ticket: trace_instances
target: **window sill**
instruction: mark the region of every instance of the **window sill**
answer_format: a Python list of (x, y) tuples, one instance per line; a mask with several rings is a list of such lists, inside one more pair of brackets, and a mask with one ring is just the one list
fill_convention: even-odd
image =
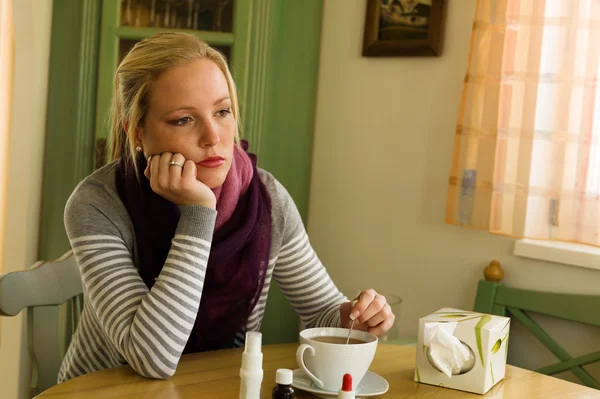
[(547, 241), (528, 239), (521, 239), (516, 241), (513, 253), (514, 255), (529, 258), (563, 264), (593, 269), (600, 270), (600, 248), (581, 244), (555, 241)]

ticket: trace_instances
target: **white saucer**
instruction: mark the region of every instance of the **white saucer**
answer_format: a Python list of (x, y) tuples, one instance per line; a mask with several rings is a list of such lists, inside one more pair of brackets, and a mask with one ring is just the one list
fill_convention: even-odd
[[(388, 391), (389, 385), (387, 381), (382, 377), (375, 373), (368, 371), (357, 388), (355, 386), (356, 396), (357, 398), (364, 397), (368, 397), (381, 395)], [(293, 370), (293, 378), (292, 387), (312, 393), (318, 397), (330, 399), (337, 396), (337, 392), (326, 391), (316, 387), (311, 380), (300, 368)]]

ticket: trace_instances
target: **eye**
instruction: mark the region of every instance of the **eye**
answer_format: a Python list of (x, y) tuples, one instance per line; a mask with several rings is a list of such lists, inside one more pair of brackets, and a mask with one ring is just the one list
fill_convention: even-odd
[(174, 125), (179, 126), (184, 126), (191, 122), (192, 120), (192, 118), (186, 116), (172, 121), (171, 123)]
[(219, 110), (217, 113), (217, 115), (221, 117), (225, 117), (232, 112), (230, 108), (226, 108), (226, 109)]

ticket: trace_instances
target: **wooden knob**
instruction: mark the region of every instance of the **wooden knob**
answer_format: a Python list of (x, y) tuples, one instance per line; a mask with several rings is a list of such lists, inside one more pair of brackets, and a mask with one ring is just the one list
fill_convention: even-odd
[(484, 274), (486, 281), (499, 282), (502, 280), (504, 273), (499, 261), (493, 259), (485, 269)]

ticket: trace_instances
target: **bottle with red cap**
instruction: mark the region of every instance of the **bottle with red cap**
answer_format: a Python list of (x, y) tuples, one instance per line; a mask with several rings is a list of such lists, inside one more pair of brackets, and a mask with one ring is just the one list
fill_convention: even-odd
[(337, 399), (355, 399), (355, 391), (353, 390), (352, 383), (352, 376), (349, 374), (344, 374), (343, 378), (342, 387), (338, 393)]

